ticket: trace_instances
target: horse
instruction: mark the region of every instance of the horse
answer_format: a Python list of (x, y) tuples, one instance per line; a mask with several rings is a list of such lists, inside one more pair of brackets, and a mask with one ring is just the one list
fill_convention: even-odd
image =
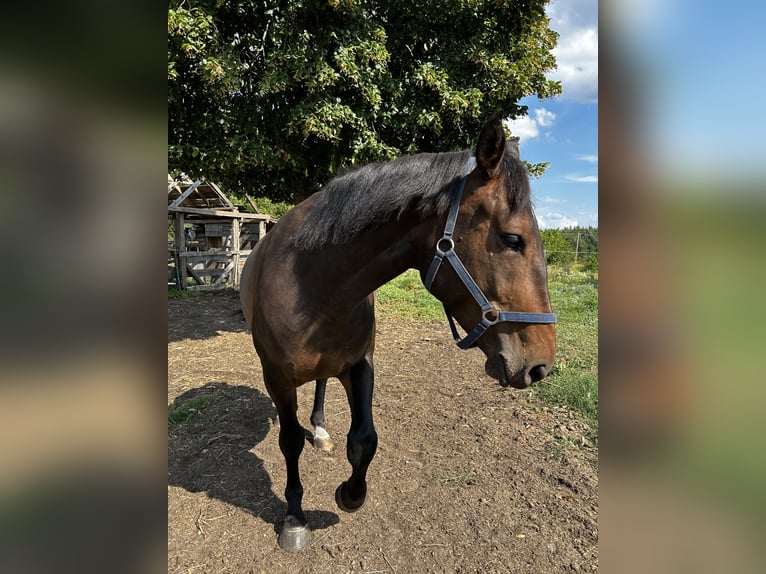
[[(352, 416), (346, 449), (352, 475), (335, 490), (336, 505), (345, 512), (359, 511), (367, 497), (366, 473), (379, 444), (372, 413), (375, 335), (374, 290), (410, 268), (418, 270), (426, 288), (443, 303), (452, 333), (460, 348), (478, 347), (486, 356), (485, 372), (504, 386), (523, 388), (546, 377), (554, 364), (556, 315), (551, 310), (544, 253), (532, 205), (528, 172), (519, 157), (518, 140), (506, 137), (500, 112), (485, 122), (474, 150), (417, 154), (355, 168), (341, 174), (286, 213), (256, 245), (243, 268), (240, 285), (241, 304), (263, 372), (265, 386), (276, 407), (280, 423), (279, 444), (287, 469), (285, 518), (278, 535), (278, 546), (290, 552), (308, 548), (312, 534), (302, 507), (303, 488), (299, 476), (299, 459), (306, 437), (297, 417), (297, 387), (316, 380), (315, 403), (311, 418), (315, 446), (326, 448), (331, 444), (324, 424), (323, 401), (327, 378), (339, 378), (347, 396)], [(461, 338), (455, 321), (468, 333)]]

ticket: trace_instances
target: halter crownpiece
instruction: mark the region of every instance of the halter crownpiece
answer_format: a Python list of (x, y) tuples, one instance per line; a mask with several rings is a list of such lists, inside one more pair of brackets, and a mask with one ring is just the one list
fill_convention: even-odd
[(443, 235), (436, 243), (435, 249), (436, 253), (424, 280), (425, 287), (430, 293), (432, 284), (445, 258), (452, 267), (482, 310), (482, 319), (471, 332), (461, 339), (452, 316), (448, 309), (444, 306), (453, 337), (460, 348), (465, 349), (474, 346), (479, 337), (492, 325), (502, 322), (512, 322), (538, 324), (554, 324), (558, 321), (555, 313), (532, 313), (503, 311), (493, 306), (473, 279), (454, 250), (455, 245), (453, 235), (463, 192), (467, 179), (475, 165), (476, 161), (474, 157), (468, 160), (465, 173), (451, 202)]

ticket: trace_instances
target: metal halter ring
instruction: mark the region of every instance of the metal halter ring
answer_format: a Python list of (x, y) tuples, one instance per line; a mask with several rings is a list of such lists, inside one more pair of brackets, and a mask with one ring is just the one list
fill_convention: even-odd
[[(453, 251), (455, 246), (454, 240), (448, 236), (444, 236), (436, 242), (436, 251), (438, 255), (444, 256), (451, 251)], [(441, 249), (440, 245), (441, 246), (443, 242), (447, 242), (448, 246), (447, 249)]]
[[(486, 309), (482, 311), (482, 321), (489, 325), (493, 325), (500, 321), (501, 314), (500, 310), (493, 306)], [(494, 316), (494, 318), (491, 317)]]

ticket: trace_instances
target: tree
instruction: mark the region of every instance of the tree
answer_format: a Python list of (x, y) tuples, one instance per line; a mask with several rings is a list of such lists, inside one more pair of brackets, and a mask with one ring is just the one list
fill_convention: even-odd
[(540, 233), (547, 265), (556, 264), (566, 264), (570, 263), (574, 260), (573, 249), (568, 242), (561, 230), (557, 229), (542, 229)]
[(279, 200), (298, 200), (342, 166), (388, 159), (406, 153), (455, 149), (469, 147), (488, 115), (501, 108), (509, 119), (526, 114), (526, 107), (516, 104), (523, 96), (553, 97), (561, 92), (560, 84), (546, 79), (544, 74), (555, 67), (554, 49), (558, 35), (549, 28), (544, 9), (549, 0), (267, 0), (172, 0), (168, 14), (169, 166), (173, 170), (205, 175), (223, 183), (228, 190), (255, 193)]

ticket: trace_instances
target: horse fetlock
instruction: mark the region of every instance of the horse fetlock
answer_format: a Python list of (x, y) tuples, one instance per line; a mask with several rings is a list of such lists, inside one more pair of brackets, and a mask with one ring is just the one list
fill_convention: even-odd
[(361, 482), (361, 488), (357, 489), (361, 491), (354, 496), (350, 493), (349, 482), (347, 481), (343, 481), (336, 490), (335, 497), (336, 503), (341, 510), (350, 513), (355, 512), (361, 508), (366, 501), (366, 482)]
[(347, 457), (352, 466), (360, 466), (368, 464), (372, 459), (377, 449), (378, 439), (376, 431), (374, 429), (363, 434), (349, 434), (347, 442)]

